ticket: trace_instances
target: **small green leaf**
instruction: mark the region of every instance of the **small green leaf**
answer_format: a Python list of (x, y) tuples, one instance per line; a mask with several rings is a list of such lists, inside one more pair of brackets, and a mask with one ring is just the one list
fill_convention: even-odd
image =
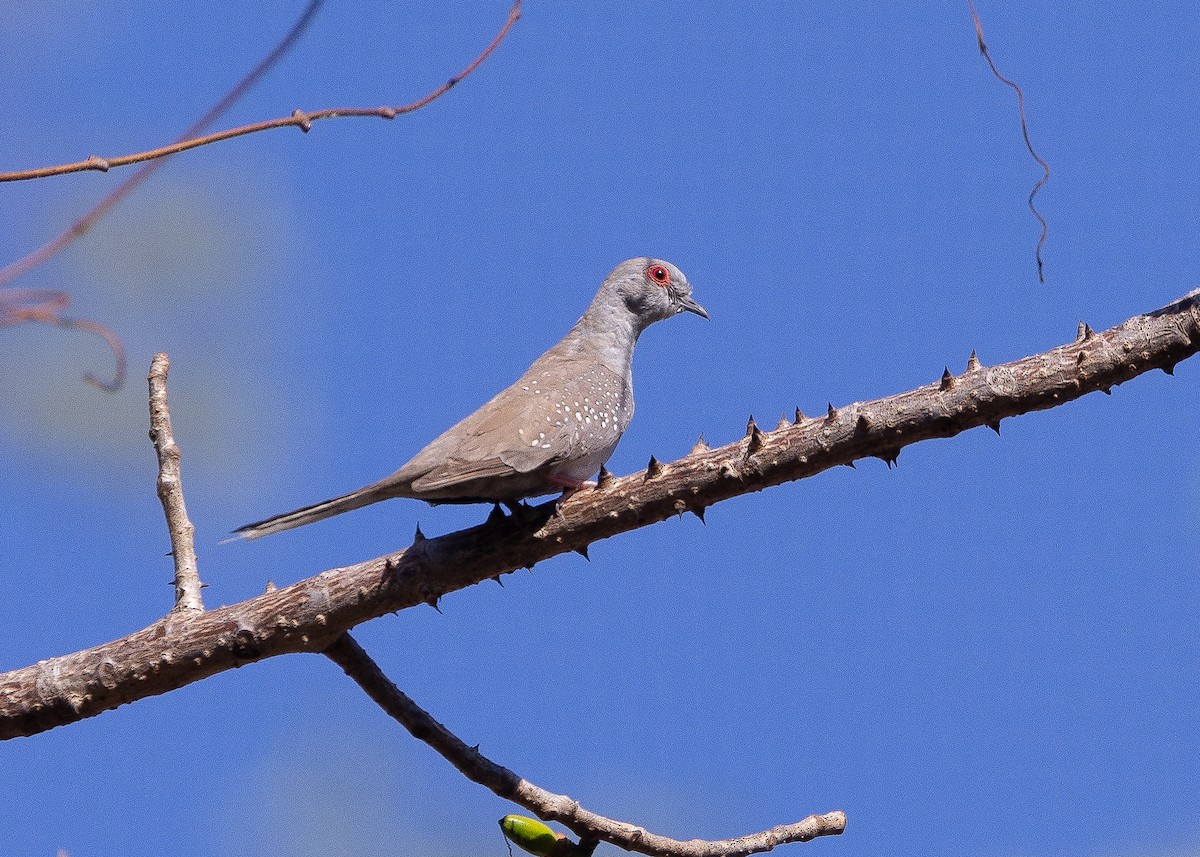
[(537, 857), (549, 857), (557, 847), (558, 837), (549, 827), (538, 820), (517, 815), (507, 815), (498, 821), (505, 836), (520, 848)]

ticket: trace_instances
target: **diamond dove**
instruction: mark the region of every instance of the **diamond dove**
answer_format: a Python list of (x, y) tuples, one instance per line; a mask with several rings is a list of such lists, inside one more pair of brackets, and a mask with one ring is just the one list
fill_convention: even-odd
[(638, 336), (650, 325), (687, 310), (708, 319), (707, 312), (691, 298), (691, 288), (684, 274), (672, 264), (649, 257), (624, 261), (608, 275), (590, 306), (569, 333), (532, 364), (520, 379), (430, 443), (395, 473), (358, 491), (238, 528), (234, 534), (249, 540), (314, 522), (389, 498), (417, 498), (434, 504), (487, 502), (514, 505), (523, 499), (562, 491), (564, 495), (595, 484), (587, 480), (610, 458), (633, 415), (632, 358)]

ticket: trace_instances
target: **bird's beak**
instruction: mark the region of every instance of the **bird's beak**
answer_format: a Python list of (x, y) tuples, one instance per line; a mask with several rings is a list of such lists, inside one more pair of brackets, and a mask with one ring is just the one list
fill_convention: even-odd
[(710, 319), (706, 310), (688, 296), (678, 297), (678, 304), (681, 311), (684, 310), (694, 313), (706, 319)]

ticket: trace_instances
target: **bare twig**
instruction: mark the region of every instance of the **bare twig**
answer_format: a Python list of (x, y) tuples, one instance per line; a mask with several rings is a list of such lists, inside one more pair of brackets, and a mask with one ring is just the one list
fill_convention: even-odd
[(547, 820), (558, 821), (584, 839), (607, 841), (624, 849), (658, 857), (738, 857), (766, 851), (783, 844), (808, 841), (821, 836), (842, 834), (846, 824), (845, 814), (839, 811), (810, 816), (799, 822), (732, 839), (715, 841), (696, 840), (680, 841), (652, 833), (634, 825), (604, 817), (582, 808), (576, 800), (544, 790), (484, 756), (475, 748), (469, 746), (421, 708), (391, 682), (373, 660), (349, 634), (343, 634), (323, 653), (337, 664), (390, 716), (399, 722), (415, 737), (428, 744), (471, 780)]
[(1039, 282), (1044, 282), (1042, 249), (1048, 233), (1048, 223), (1034, 204), (1034, 199), (1051, 174), (1048, 163), (1039, 156), (1032, 145), (1028, 129), (1024, 105), (1024, 95), (1022, 89), (1013, 81), (1002, 75), (993, 61), (984, 40), (982, 25), (972, 0), (967, 0), (977, 35), (979, 48), (995, 77), (1015, 91), (1018, 99), (1018, 108), (1021, 128), (1025, 144), (1030, 154), (1043, 170), (1043, 174), (1032, 188), (1027, 200), (1028, 207), (1040, 224), (1041, 231), (1035, 250), (1035, 255)]
[[(292, 46), (311, 22), (324, 0), (311, 0), (301, 15), (277, 45), (239, 82), (171, 145), (134, 155), (108, 159), (92, 156), (81, 162), (53, 167), (0, 174), (0, 182), (35, 178), (85, 170), (106, 171), (111, 168), (141, 162), (145, 163), (60, 235), (23, 257), (0, 269), (0, 287), (15, 280), (49, 260), (85, 234), (116, 205), (161, 167), (169, 155), (202, 145), (270, 128), (294, 125), (307, 132), (313, 121), (341, 116), (377, 116), (389, 119), (425, 106), (442, 95), (476, 69), (499, 44), (519, 17), (521, 0), (516, 0), (503, 27), (486, 49), (461, 72), (416, 102), (396, 108), (326, 110), (307, 115), (297, 110), (288, 118), (254, 124), (203, 137), (196, 136), (220, 117), (256, 83)], [(120, 339), (108, 328), (94, 321), (61, 318), (57, 313), (71, 300), (65, 293), (56, 292), (55, 304), (39, 315), (13, 312), (8, 309), (21, 301), (21, 294), (0, 290), (0, 327), (28, 321), (37, 321), (87, 330), (103, 338), (113, 351), (118, 367), (111, 382), (89, 373), (84, 376), (88, 381), (111, 392), (122, 387), (126, 370), (124, 349)]]
[[(159, 160), (142, 166), (56, 238), (23, 257), (0, 269), (0, 285), (13, 281), (52, 258), (88, 231), (97, 221), (161, 167), (165, 161)], [(253, 87), (291, 48), (311, 22), (324, 0), (311, 0), (294, 24), (280, 41), (264, 58), (201, 117), (179, 136), (177, 143), (189, 140), (210, 126)], [(101, 169), (104, 159), (93, 156), (83, 163), (90, 164), (89, 169)], [(20, 173), (0, 174), (0, 181), (8, 180), (5, 175), (20, 176)]]
[(113, 352), (116, 362), (116, 368), (112, 380), (104, 380), (90, 372), (83, 375), (86, 381), (109, 392), (115, 392), (123, 385), (126, 369), (126, 357), (124, 347), (119, 338), (112, 330), (101, 324), (87, 320), (63, 318), (61, 312), (70, 305), (71, 297), (66, 292), (55, 290), (0, 289), (0, 328), (27, 322), (38, 322), (69, 328), (81, 329), (93, 333), (105, 341)]
[(167, 379), (170, 361), (165, 353), (158, 353), (153, 359), (148, 377), (149, 385), (150, 436), (157, 453), (159, 468), (157, 492), (163, 507), (169, 530), (175, 570), (174, 583), (176, 594), (174, 611), (203, 611), (200, 580), (194, 542), (194, 527), (187, 515), (182, 488), (180, 462), (181, 454), (173, 435), (167, 399)]
[[(116, 370), (111, 381), (102, 380), (92, 373), (85, 374), (85, 381), (113, 393), (123, 385), (126, 371), (125, 349), (119, 337), (109, 328), (95, 321), (62, 318), (60, 313), (70, 303), (70, 295), (60, 291), (0, 290), (0, 326), (30, 321), (37, 321), (86, 330), (100, 336), (110, 347), (116, 361)], [(146, 164), (135, 172), (60, 235), (23, 257), (0, 269), (0, 287), (20, 277), (49, 260), (87, 232), (98, 221), (164, 164), (166, 160), (158, 160)], [(309, 24), (324, 0), (311, 0), (287, 34), (247, 75), (180, 136), (179, 140), (187, 140), (208, 127), (244, 95), (292, 46)], [(21, 307), (32, 293), (43, 296), (32, 305)]]
[(892, 462), (904, 446), (986, 425), (999, 430), (1000, 419), (1058, 406), (1091, 392), (1102, 391), (1156, 368), (1171, 372), (1178, 362), (1200, 351), (1200, 293), (1199, 289), (1169, 305), (1100, 333), (1083, 324), (1075, 341), (1042, 353), (989, 368), (973, 358), (964, 374), (946, 373), (929, 385), (870, 402), (857, 403), (763, 433), (756, 425), (741, 440), (712, 450), (702, 446), (676, 462), (663, 464), (657, 479), (642, 473), (606, 480), (605, 487), (576, 493), (553, 516), (554, 501), (534, 510), (541, 516), (519, 524), (505, 518), (445, 536), (424, 539), (407, 549), (358, 564), (326, 572), (238, 604), (185, 616), (172, 615), (123, 639), (0, 674), (0, 739), (34, 734), (194, 682), (218, 672), (282, 653), (323, 651), (345, 631), (366, 620), (423, 603), (436, 603), (442, 595), (560, 554), (583, 549), (593, 542), (690, 512), (701, 516), (708, 505), (874, 456)]
[[(158, 159), (201, 146), (245, 135), (282, 127), (296, 127), (307, 132), (315, 121), (346, 117), (363, 117), (393, 119), (397, 116), (418, 110), (440, 97), (473, 72), (497, 47), (520, 16), (521, 0), (516, 0), (505, 23), (489, 45), (463, 70), (423, 97), (409, 104), (393, 107), (388, 106), (372, 108), (333, 108), (310, 112), (294, 110), (291, 115), (184, 140), (162, 147), (134, 154), (108, 158), (93, 156), (78, 162), (23, 171), (0, 173), (0, 182), (18, 181), (91, 170), (106, 172), (112, 168)], [(4, 271), (0, 271), (0, 283), (4, 282)]]

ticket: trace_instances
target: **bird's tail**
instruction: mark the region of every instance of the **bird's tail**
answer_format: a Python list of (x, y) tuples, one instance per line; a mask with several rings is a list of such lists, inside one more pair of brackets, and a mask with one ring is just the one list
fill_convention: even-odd
[(230, 541), (241, 539), (250, 540), (301, 526), (377, 502), (393, 495), (380, 491), (378, 486), (372, 485), (360, 489), (354, 492), (236, 528)]

